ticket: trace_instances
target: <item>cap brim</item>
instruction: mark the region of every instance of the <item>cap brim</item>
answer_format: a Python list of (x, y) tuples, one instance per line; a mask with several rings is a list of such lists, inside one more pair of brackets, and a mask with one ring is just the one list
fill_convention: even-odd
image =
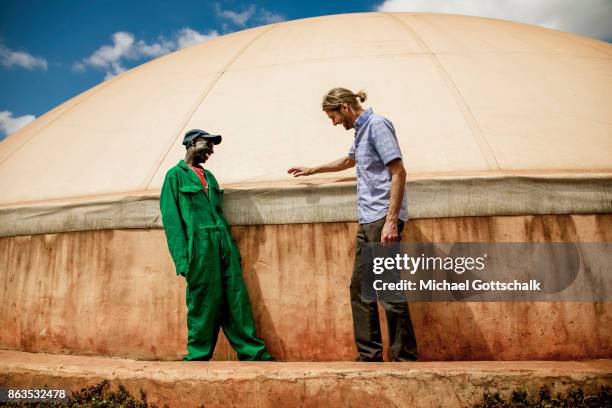
[(208, 135), (204, 136), (199, 136), (209, 140), (211, 140), (215, 146), (221, 143), (222, 139), (221, 135)]

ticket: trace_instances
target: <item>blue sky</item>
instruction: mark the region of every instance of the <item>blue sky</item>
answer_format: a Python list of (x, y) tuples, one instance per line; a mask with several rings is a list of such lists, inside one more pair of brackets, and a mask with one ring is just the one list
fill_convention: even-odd
[(457, 13), (502, 18), (550, 27), (590, 36), (608, 41), (612, 40), (612, 0), (541, 0), (530, 2), (519, 0), (395, 0), (316, 1), (304, 2), (282, 1), (186, 1), (70, 0), (0, 0), (0, 139), (65, 101), (116, 74), (171, 51), (220, 35), (272, 22), (331, 14), (373, 11), (424, 11)]

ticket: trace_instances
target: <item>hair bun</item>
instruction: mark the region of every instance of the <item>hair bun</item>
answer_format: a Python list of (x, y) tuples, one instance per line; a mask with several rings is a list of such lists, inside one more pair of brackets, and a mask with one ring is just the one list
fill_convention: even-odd
[(366, 93), (362, 90), (360, 90), (360, 91), (354, 94), (354, 95), (360, 102), (364, 102), (367, 98), (367, 97)]

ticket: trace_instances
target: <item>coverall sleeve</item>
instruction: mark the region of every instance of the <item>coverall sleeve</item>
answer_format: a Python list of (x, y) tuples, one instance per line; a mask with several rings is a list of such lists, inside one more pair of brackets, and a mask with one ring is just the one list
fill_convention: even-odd
[(184, 224), (180, 212), (177, 179), (170, 174), (168, 174), (165, 179), (160, 196), (160, 208), (162, 216), (162, 220), (169, 250), (175, 265), (177, 275), (185, 276), (188, 269), (188, 243)]

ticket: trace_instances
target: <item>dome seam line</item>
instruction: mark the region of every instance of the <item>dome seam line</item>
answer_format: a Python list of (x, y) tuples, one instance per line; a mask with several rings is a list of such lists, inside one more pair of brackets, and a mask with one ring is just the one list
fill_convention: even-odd
[(217, 72), (217, 76), (212, 80), (210, 84), (197, 99), (192, 109), (180, 126), (178, 131), (165, 148), (165, 152), (154, 167), (152, 171), (143, 184), (141, 184), (141, 190), (147, 190), (152, 182), (155, 176), (159, 171), (169, 153), (179, 137), (180, 137), (186, 126), (212, 90), (218, 82), (236, 60), (249, 48), (264, 35), (279, 25), (279, 23), (276, 23), (260, 33), (240, 49), (237, 52), (223, 67), (222, 69)]
[(500, 170), (501, 168), (497, 159), (487, 139), (463, 96), (450, 75), (438, 58), (437, 55), (411, 27), (392, 13), (383, 12), (382, 14), (387, 16), (408, 31), (418, 44), (427, 52), (424, 54), (429, 56), (444, 83), (455, 101), (470, 129), (473, 137), (480, 150), (483, 157), (490, 169)]

